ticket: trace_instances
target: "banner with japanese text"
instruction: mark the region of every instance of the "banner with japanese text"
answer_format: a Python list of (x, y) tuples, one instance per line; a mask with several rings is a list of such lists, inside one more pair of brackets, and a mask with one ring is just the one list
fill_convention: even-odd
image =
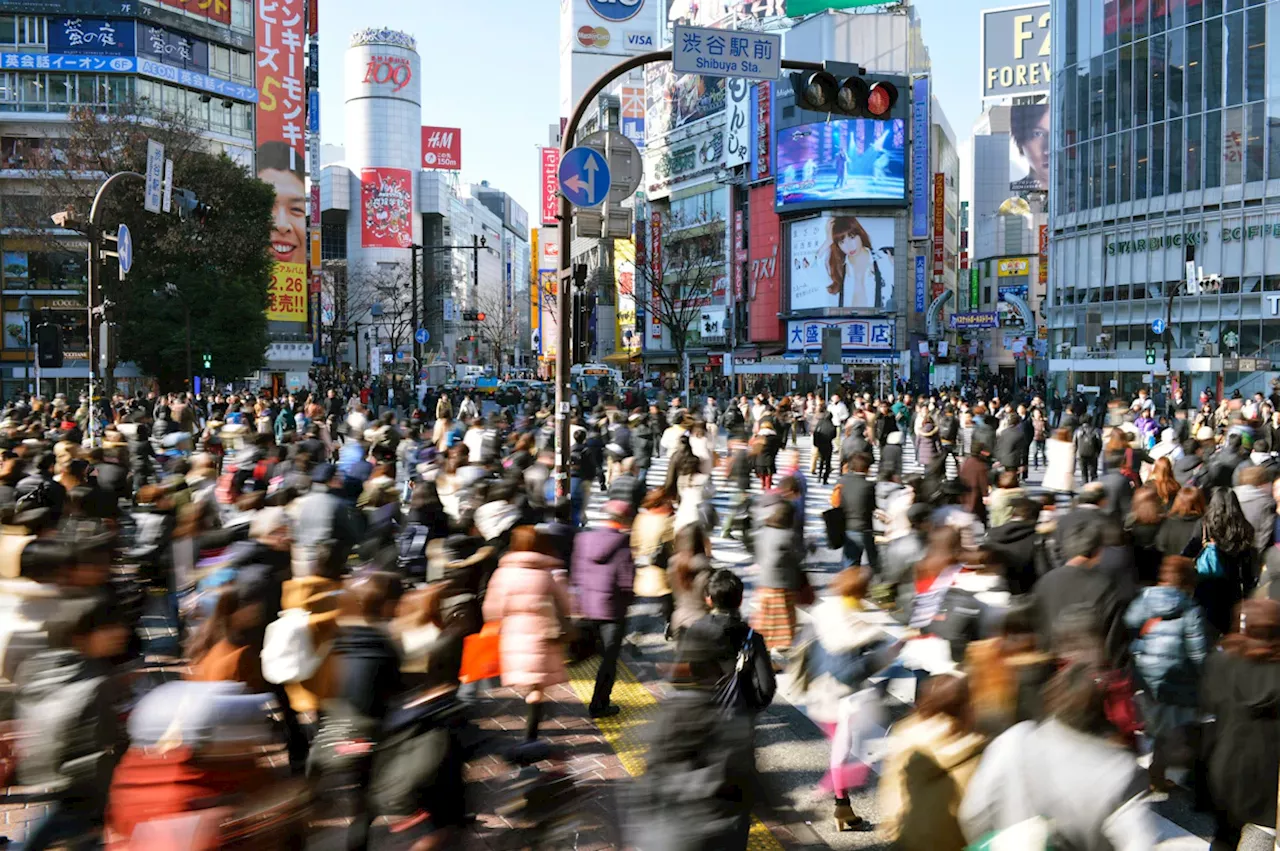
[[(307, 322), (307, 215), (308, 197), (305, 184), (306, 102), (304, 87), (305, 0), (259, 0), (255, 4), (256, 26), (255, 68), (259, 97), (256, 112), (257, 176), (276, 190), (270, 250), (275, 261), (269, 294), (267, 316), (269, 320)], [(197, 2), (169, 4), (195, 9)], [(224, 0), (209, 0), (209, 6), (224, 4)]]

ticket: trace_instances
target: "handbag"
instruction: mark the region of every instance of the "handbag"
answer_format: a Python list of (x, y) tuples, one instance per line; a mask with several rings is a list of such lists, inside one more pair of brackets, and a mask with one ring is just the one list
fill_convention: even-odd
[(462, 683), (476, 682), (497, 677), (501, 675), (500, 652), (500, 643), (501, 621), (490, 621), (485, 624), (479, 633), (467, 636), (464, 640), (459, 678)]
[(1224, 574), (1216, 543), (1207, 541), (1203, 547), (1195, 562), (1196, 571), (1199, 576), (1210, 578), (1221, 578)]
[(755, 658), (760, 649), (755, 642), (755, 630), (749, 629), (735, 659), (734, 667), (717, 682), (714, 700), (726, 715), (742, 710), (755, 714), (768, 707), (773, 698), (777, 683), (762, 683), (757, 680)]
[(807, 573), (801, 569), (800, 573), (801, 583), (796, 592), (796, 605), (804, 607), (812, 606), (816, 601), (816, 592), (809, 580)]
[(846, 521), (843, 507), (836, 506), (823, 511), (822, 516), (826, 531), (828, 549), (839, 549), (844, 546), (846, 531)]

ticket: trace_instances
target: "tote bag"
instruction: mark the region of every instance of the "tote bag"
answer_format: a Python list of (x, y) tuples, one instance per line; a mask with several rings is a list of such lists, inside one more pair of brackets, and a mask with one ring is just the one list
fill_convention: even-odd
[(464, 641), (459, 680), (463, 683), (475, 682), (497, 677), (501, 675), (500, 654), (500, 641), (501, 621), (491, 621), (484, 624), (480, 632), (466, 637)]

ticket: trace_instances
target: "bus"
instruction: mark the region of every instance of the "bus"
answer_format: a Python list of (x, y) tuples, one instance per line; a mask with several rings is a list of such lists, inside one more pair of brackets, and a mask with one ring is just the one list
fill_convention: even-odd
[(571, 367), (571, 378), (572, 386), (580, 392), (585, 392), (593, 390), (600, 392), (617, 392), (621, 389), (623, 382), (623, 376), (620, 370), (603, 364), (593, 363), (576, 364)]

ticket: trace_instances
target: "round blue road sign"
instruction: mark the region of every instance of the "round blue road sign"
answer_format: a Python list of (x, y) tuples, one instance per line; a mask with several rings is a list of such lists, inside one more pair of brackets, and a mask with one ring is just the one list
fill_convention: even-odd
[(1165, 320), (1157, 318), (1151, 322), (1151, 328), (1153, 333), (1157, 335), (1162, 335), (1166, 328)]
[(418, 328), (415, 333), (415, 341), (420, 344), (425, 344), (429, 342), (430, 336), (428, 330), (424, 328)]
[(571, 149), (562, 157), (558, 172), (560, 191), (575, 207), (591, 207), (600, 205), (606, 198), (610, 188), (611, 176), (609, 166), (603, 155), (591, 148), (579, 146)]
[(131, 235), (129, 228), (125, 224), (121, 223), (118, 228), (117, 241), (117, 251), (120, 268), (122, 273), (128, 273), (131, 269), (133, 258), (133, 247)]

